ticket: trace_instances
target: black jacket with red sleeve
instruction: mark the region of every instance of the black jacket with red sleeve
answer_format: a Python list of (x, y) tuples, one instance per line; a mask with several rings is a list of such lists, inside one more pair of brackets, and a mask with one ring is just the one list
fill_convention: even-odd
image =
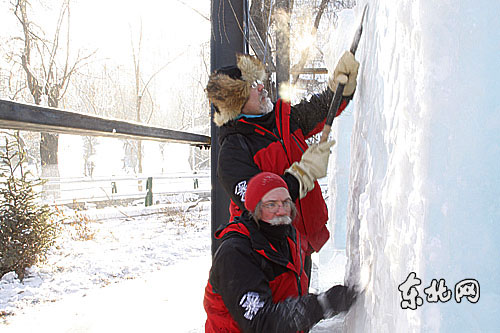
[[(219, 141), (220, 148), (217, 173), (219, 180), (231, 198), (230, 211), (232, 220), (241, 214), (244, 209), (244, 197), (248, 181), (259, 172), (266, 171), (275, 173), (282, 176), (288, 186), (290, 194), (295, 203), (299, 213), (294, 223), (298, 231), (306, 237), (309, 245), (308, 254), (314, 251), (319, 251), (330, 236), (326, 226), (328, 214), (319, 184), (302, 199), (298, 201), (299, 193), (299, 183), (295, 177), (285, 172), (294, 162), (299, 161), (308, 146), (305, 140), (320, 132), (323, 128), (333, 94), (331, 90), (327, 88), (323, 93), (314, 95), (308, 100), (292, 106), (280, 100), (276, 103), (272, 112), (258, 117), (242, 117), (224, 124), (220, 129)], [(336, 115), (341, 113), (349, 102), (345, 97)]]
[(307, 294), (308, 279), (304, 271), (304, 259), (303, 238), (292, 225), (273, 226), (261, 221), (259, 227), (246, 211), (242, 216), (236, 217), (234, 221), (220, 228), (215, 235), (223, 240), (213, 259), (208, 283), (205, 290), (204, 307), (207, 313), (205, 332), (295, 332), (308, 329), (324, 317), (316, 295)]

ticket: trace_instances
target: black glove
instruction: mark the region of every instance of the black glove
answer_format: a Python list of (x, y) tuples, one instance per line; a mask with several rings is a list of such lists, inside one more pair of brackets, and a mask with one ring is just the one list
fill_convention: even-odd
[(354, 302), (356, 298), (357, 294), (355, 290), (346, 286), (336, 285), (325, 292), (318, 295), (318, 301), (322, 307), (325, 319), (330, 318), (340, 312), (347, 311)]

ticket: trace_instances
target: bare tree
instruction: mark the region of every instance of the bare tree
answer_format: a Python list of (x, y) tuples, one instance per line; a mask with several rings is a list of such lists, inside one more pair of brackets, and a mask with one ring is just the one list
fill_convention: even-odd
[[(325, 29), (329, 29), (336, 21), (336, 13), (345, 8), (352, 8), (355, 4), (355, 0), (251, 0), (250, 15), (263, 42), (272, 45), (276, 45), (276, 49), (269, 49), (270, 54), (267, 59), (280, 59), (277, 64), (278, 81), (288, 82), (292, 73), (292, 80), (294, 84), (300, 81), (299, 76), (304, 67), (309, 64), (313, 68), (324, 64), (321, 52), (317, 52), (319, 48), (318, 31), (321, 31), (321, 21)], [(304, 31), (309, 31), (310, 39), (316, 43), (309, 45), (300, 51), (300, 58), (294, 54), (298, 48), (296, 42), (301, 40), (297, 34), (304, 34)], [(318, 84), (312, 84), (308, 88), (316, 88)]]
[[(197, 59), (201, 59), (199, 63), (194, 63), (187, 75), (186, 84), (187, 89), (183, 89), (175, 94), (177, 97), (175, 109), (178, 110), (179, 118), (180, 130), (192, 132), (200, 134), (209, 135), (210, 129), (210, 123), (209, 104), (204, 91), (205, 86), (208, 79), (209, 71), (206, 64), (209, 60), (209, 43), (201, 44)], [(190, 155), (189, 159), (192, 171), (196, 171), (209, 168), (209, 152), (197, 147), (191, 147)]]
[(271, 0), (252, 0), (250, 7), (250, 14), (258, 32), (261, 39), (265, 42), (269, 27), (271, 10), (272, 10), (271, 4)]
[(277, 10), (275, 14), (276, 38), (276, 77), (278, 84), (282, 82), (289, 82), (290, 70), (290, 21), (293, 3), (289, 0), (276, 0), (276, 4)]
[(83, 144), (84, 150), (83, 154), (84, 162), (84, 176), (87, 176), (92, 177), (96, 165), (95, 164), (94, 156), (96, 152), (96, 147), (98, 144), (97, 138), (92, 136), (84, 136), (83, 139)]
[[(136, 113), (136, 120), (139, 124), (141, 121), (141, 113), (142, 101), (143, 95), (147, 88), (146, 84), (142, 90), (141, 85), (141, 71), (140, 67), (141, 63), (140, 61), (141, 57), (140, 56), (142, 44), (142, 22), (141, 22), (138, 45), (136, 50), (132, 38), (131, 39), (132, 55), (134, 67), (135, 81)], [(142, 174), (142, 140), (136, 140), (136, 149), (138, 165), (138, 170), (139, 174)], [(142, 190), (140, 183), (139, 185), (139, 190)]]
[[(302, 71), (306, 64), (309, 58), (310, 46), (302, 51), (300, 59), (298, 63), (294, 66), (295, 72), (294, 70), (293, 78), (292, 82), (296, 82), (298, 79), (300, 71)], [(321, 0), (314, 22), (311, 33), (312, 38), (316, 38), (316, 34), (322, 17), (326, 7), (331, 0)]]
[[(64, 0), (61, 5), (54, 35), (51, 40), (45, 38), (43, 31), (30, 18), (33, 13), (29, 13), (31, 6), (27, 0), (17, 0), (13, 3), (15, 15), (21, 25), (23, 34), (21, 38), (23, 46), (20, 56), (21, 65), (26, 75), (27, 86), (35, 104), (42, 105), (45, 96), (48, 106), (57, 108), (66, 92), (72, 76), (83, 62), (93, 54), (82, 56), (78, 55), (74, 61), (70, 61), (70, 0)], [(50, 133), (41, 133), (40, 144), (40, 158), (42, 170), (42, 177), (59, 176), (58, 163), (58, 135)], [(65, 36), (61, 37), (63, 27), (66, 27)], [(58, 63), (62, 57), (62, 66)], [(62, 56), (60, 52), (65, 52)]]
[[(136, 107), (136, 116), (135, 120), (139, 123), (149, 123), (152, 117), (156, 107), (154, 99), (149, 89), (150, 85), (153, 81), (155, 77), (174, 61), (184, 53), (181, 53), (171, 59), (159, 68), (154, 71), (150, 76), (144, 79), (142, 70), (141, 69), (141, 57), (142, 39), (143, 35), (142, 30), (142, 23), (139, 32), (139, 38), (136, 46), (134, 45), (133, 38), (131, 38), (132, 55), (134, 68)], [(136, 140), (136, 146), (138, 169), (138, 173), (141, 174), (143, 170), (142, 164), (143, 158), (142, 140)], [(148, 97), (150, 112), (148, 116), (143, 118), (142, 115), (142, 111), (144, 103), (144, 96)]]

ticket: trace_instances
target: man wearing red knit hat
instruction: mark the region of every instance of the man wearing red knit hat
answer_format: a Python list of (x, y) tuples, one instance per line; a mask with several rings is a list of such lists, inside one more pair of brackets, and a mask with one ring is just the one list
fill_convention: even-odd
[(208, 282), (205, 290), (204, 305), (207, 315), (205, 332), (295, 332), (309, 329), (322, 319), (331, 317), (340, 312), (348, 310), (355, 298), (355, 291), (351, 288), (338, 285), (319, 295), (308, 294), (308, 278), (304, 270), (305, 250), (307, 246), (305, 239), (293, 226), (292, 222), (296, 215), (295, 205), (291, 199), (286, 182), (278, 175), (268, 172), (262, 172), (253, 177), (248, 184), (245, 196), (245, 205), (246, 211), (232, 222), (221, 227), (216, 233), (216, 237), (223, 240), (214, 256)]

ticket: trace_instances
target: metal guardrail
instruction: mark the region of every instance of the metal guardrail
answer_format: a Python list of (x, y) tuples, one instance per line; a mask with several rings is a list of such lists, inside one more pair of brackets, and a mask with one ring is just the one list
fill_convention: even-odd
[(178, 131), (131, 122), (83, 114), (42, 106), (11, 101), (0, 99), (0, 128), (45, 132), (51, 132), (81, 135), (100, 136), (119, 138), (126, 138), (184, 143), (199, 146), (206, 147), (210, 147), (210, 137), (203, 135)]
[[(183, 132), (126, 121), (83, 114), (42, 106), (0, 99), (0, 128), (44, 132), (65, 133), (75, 135), (84, 135), (145, 140), (164, 141), (182, 143), (209, 148), (211, 143), (210, 137), (193, 133)], [(47, 178), (42, 193), (42, 200), (49, 204), (72, 204), (76, 205), (92, 202), (110, 202), (138, 200), (146, 196), (147, 176), (134, 177), (80, 178), (63, 179)], [(208, 173), (199, 173), (201, 174), (154, 175), (156, 189), (149, 192), (149, 202), (152, 202), (151, 194), (158, 196), (165, 196), (177, 194), (200, 194), (209, 197), (211, 188)], [(191, 177), (193, 184), (193, 189), (188, 191), (189, 185), (185, 183), (184, 188), (168, 186), (168, 181), (172, 184)], [(124, 186), (128, 183), (135, 184), (128, 186)], [(199, 187), (202, 182), (205, 187)]]
[(110, 205), (124, 205), (139, 201), (144, 202), (148, 194), (147, 179), (151, 178), (152, 186), (151, 190), (152, 198), (152, 203), (168, 202), (172, 196), (184, 195), (195, 195), (206, 198), (210, 198), (210, 175), (206, 172), (194, 174), (190, 173), (146, 176), (130, 176), (86, 178), (82, 177), (74, 178), (47, 178), (41, 200), (50, 205), (67, 205), (73, 208), (83, 208), (89, 205), (105, 206)]
[(47, 181), (47, 184), (78, 183), (108, 181), (136, 180), (145, 180), (150, 177), (152, 177), (155, 179), (177, 179), (210, 178), (209, 171), (205, 172), (201, 172), (196, 174), (190, 173), (161, 174), (146, 175), (140, 176), (123, 176), (101, 177), (63, 177), (65, 178), (57, 177), (45, 177), (44, 180)]

